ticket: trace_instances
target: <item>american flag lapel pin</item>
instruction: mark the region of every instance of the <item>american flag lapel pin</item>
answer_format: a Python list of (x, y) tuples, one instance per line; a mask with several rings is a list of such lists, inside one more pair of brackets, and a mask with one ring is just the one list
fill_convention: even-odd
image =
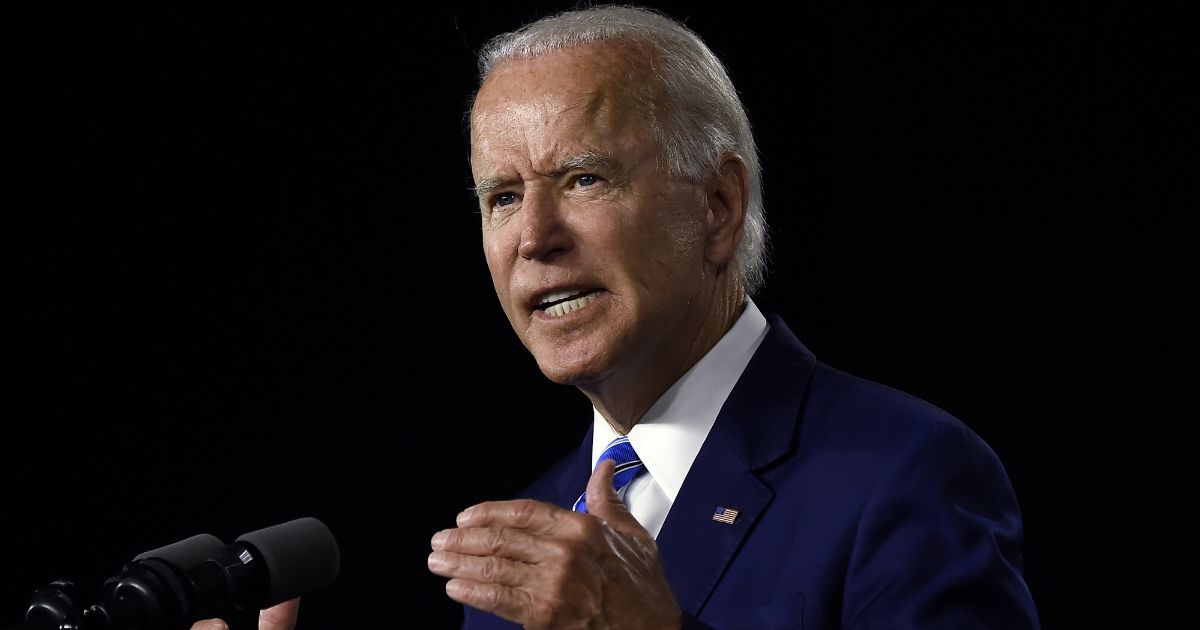
[(711, 520), (726, 524), (733, 524), (740, 512), (736, 509), (721, 506), (717, 506)]

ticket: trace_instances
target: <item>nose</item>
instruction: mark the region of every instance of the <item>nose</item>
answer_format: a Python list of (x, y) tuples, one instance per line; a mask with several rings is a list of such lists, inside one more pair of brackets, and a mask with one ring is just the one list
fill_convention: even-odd
[(521, 222), (518, 253), (524, 259), (548, 261), (571, 249), (572, 241), (568, 227), (561, 212), (562, 208), (551, 191), (527, 192), (519, 215)]

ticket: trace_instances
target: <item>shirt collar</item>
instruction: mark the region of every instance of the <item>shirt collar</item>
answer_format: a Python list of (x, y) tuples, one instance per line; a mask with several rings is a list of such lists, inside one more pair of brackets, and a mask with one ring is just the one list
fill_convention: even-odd
[[(672, 503), (727, 398), (768, 330), (768, 322), (752, 300), (747, 299), (746, 307), (729, 331), (652, 405), (628, 434), (630, 442), (651, 475)], [(607, 446), (618, 435), (600, 413), (594, 409), (592, 457), (593, 468)]]

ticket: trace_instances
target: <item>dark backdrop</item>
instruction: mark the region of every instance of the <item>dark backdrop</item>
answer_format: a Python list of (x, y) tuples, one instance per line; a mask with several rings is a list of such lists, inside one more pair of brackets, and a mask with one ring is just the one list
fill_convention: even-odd
[[(61, 576), (96, 585), (138, 552), (204, 531), (226, 538), (302, 515), (322, 517), (339, 537), (345, 557), (337, 586), (305, 601), (300, 629), (452, 625), (461, 614), (424, 567), (428, 538), (473, 501), (510, 496), (580, 439), (592, 415), (581, 394), (545, 382), (498, 309), (478, 243), (478, 216), (471, 195), (463, 112), (475, 84), (474, 52), (486, 38), (566, 3), (394, 11), (27, 10), (9, 20), (10, 190), (5, 235), (7, 306), (3, 510), (8, 533), (0, 596), (0, 623), (15, 623), (31, 590)], [(700, 10), (688, 2), (662, 6), (694, 28), (729, 65), (761, 143), (774, 266), (759, 306), (781, 314), (818, 357), (838, 368), (909, 391), (958, 415), (993, 446), (1011, 475), (1025, 515), (1027, 578), (1048, 628), (1165, 623), (1196, 581), (1164, 558), (1178, 553), (1167, 526), (1193, 512), (1170, 485), (1188, 475), (1170, 416), (1150, 411), (1135, 375), (1163, 371), (1145, 350), (1160, 323), (1156, 266), (1174, 264), (1163, 217), (1190, 204), (1196, 102), (1179, 96), (1195, 54), (1163, 26), (1119, 6), (930, 8)]]

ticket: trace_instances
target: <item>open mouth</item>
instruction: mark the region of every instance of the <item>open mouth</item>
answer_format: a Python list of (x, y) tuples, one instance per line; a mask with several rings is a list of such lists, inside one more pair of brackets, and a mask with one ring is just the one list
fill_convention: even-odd
[(583, 308), (595, 300), (601, 289), (586, 289), (550, 292), (543, 295), (535, 308), (553, 317), (560, 317), (579, 309)]

